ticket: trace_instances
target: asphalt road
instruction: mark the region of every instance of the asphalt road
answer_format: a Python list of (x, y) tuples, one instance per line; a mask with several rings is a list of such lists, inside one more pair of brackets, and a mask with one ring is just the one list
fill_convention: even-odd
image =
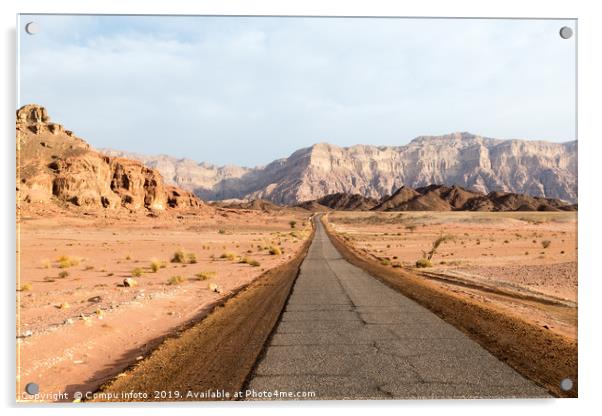
[(315, 392), (315, 399), (458, 398), (550, 397), (546, 391), (523, 377), (507, 365), (490, 354), (475, 342), (431, 312), (385, 285), (345, 260), (331, 243), (321, 223), (317, 221), (316, 234), (279, 323), (247, 386), (257, 392), (275, 392)]

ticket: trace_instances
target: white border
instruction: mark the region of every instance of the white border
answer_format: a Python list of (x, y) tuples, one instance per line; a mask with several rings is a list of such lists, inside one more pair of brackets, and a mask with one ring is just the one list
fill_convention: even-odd
[[(597, 2), (507, 0), (503, 1), (447, 0), (400, 1), (314, 0), (270, 0), (246, 1), (242, 0), (188, 1), (149, 0), (143, 1), (128, 0), (80, 1), (4, 0), (0, 2), (3, 40), (2, 45), (2, 88), (4, 98), (0, 103), (3, 130), (1, 179), (2, 246), (0, 264), (4, 265), (3, 282), (2, 356), (5, 361), (1, 379), (2, 405), (8, 408), (6, 414), (25, 412), (35, 414), (69, 414), (121, 412), (126, 408), (68, 408), (56, 406), (50, 408), (14, 407), (14, 343), (15, 203), (15, 148), (13, 124), (16, 105), (15, 64), (15, 22), (17, 13), (179, 14), (292, 15), (487, 17), (579, 18), (579, 80), (578, 115), (579, 137), (579, 337), (579, 399), (539, 401), (488, 401), (342, 402), (227, 404), (214, 403), (192, 404), (173, 410), (180, 415), (207, 412), (214, 414), (245, 411), (257, 415), (289, 413), (294, 414), (345, 412), (351, 415), (363, 415), (372, 410), (382, 413), (460, 414), (505, 415), (509, 413), (586, 414), (597, 407), (600, 366), (599, 353), (602, 349), (598, 319), (602, 314), (596, 297), (602, 294), (599, 254), (601, 243), (600, 215), (595, 205), (602, 202), (599, 189), (602, 176), (597, 168), (602, 154), (600, 131), (602, 127), (600, 78), (602, 73), (599, 49), (602, 38), (602, 16), (595, 6)], [(164, 413), (167, 405), (127, 409), (133, 414), (156, 415)]]

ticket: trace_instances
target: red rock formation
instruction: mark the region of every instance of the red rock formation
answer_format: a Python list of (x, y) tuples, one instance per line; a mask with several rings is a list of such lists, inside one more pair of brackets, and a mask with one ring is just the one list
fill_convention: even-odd
[(45, 108), (37, 105), (26, 105), (17, 111), (16, 131), (17, 135), (17, 181), (18, 201), (25, 202), (60, 203), (90, 208), (120, 209), (125, 208), (132, 210), (160, 210), (176, 208), (197, 208), (203, 206), (202, 202), (192, 193), (170, 186), (166, 186), (160, 173), (134, 160), (107, 156), (94, 150), (83, 140), (75, 136), (59, 124), (51, 123)]

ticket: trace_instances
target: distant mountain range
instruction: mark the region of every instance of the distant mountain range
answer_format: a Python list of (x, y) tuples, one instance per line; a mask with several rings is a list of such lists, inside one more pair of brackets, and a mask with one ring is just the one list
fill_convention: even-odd
[(356, 194), (377, 201), (403, 187), (417, 188), (435, 184), (464, 187), (485, 194), (495, 191), (509, 192), (537, 197), (560, 199), (572, 203), (577, 202), (577, 142), (555, 143), (540, 141), (491, 139), (468, 133), (455, 133), (450, 135), (418, 137), (405, 146), (382, 146), (360, 145), (344, 147), (321, 143), (295, 151), (289, 157), (276, 160), (267, 165), (253, 168), (234, 166), (218, 166), (163, 155), (151, 156), (108, 149), (99, 149), (102, 153), (141, 161), (148, 167), (158, 170), (167, 182), (194, 193), (204, 200), (240, 199), (245, 200), (263, 199), (280, 205), (296, 205), (306, 201), (314, 201), (325, 196), (338, 193), (351, 195)]

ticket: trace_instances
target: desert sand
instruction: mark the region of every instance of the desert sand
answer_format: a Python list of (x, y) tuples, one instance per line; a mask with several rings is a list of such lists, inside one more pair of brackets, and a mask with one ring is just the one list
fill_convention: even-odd
[(43, 395), (63, 392), (92, 391), (147, 354), (166, 336), (203, 317), (219, 302), (256, 279), (266, 271), (287, 262), (297, 254), (310, 234), (309, 212), (289, 210), (277, 214), (248, 210), (212, 209), (165, 212), (157, 216), (125, 211), (82, 210), (76, 211), (43, 206), (39, 211), (28, 206), (28, 212), (21, 212), (19, 227), (19, 275), (17, 280), (18, 368), (18, 395), (29, 381), (37, 383)]
[[(577, 212), (506, 212), (502, 213), (470, 212), (400, 212), (384, 213), (362, 212), (335, 212), (328, 215), (330, 224), (352, 249), (361, 255), (400, 270), (409, 270), (427, 279), (431, 279), (455, 294), (485, 303), (504, 312), (574, 340), (577, 334)], [(447, 236), (448, 240), (441, 244), (431, 259), (432, 267), (418, 268), (416, 264), (431, 248), (434, 241), (441, 236)]]

